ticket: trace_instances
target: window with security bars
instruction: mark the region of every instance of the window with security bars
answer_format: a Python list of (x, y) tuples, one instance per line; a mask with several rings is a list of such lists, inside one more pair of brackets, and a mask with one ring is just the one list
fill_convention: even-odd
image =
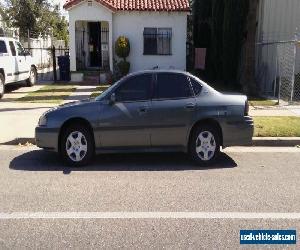
[(171, 55), (172, 53), (172, 46), (171, 42), (172, 38), (172, 29), (170, 28), (144, 28), (144, 55)]

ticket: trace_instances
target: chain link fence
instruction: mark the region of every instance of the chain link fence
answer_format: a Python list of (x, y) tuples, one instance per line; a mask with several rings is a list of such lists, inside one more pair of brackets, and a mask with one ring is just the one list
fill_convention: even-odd
[(257, 44), (256, 75), (256, 79), (259, 87), (260, 95), (273, 98), (277, 98), (279, 102), (289, 104), (300, 104), (300, 44), (297, 34), (294, 40), (270, 42), (262, 42)]

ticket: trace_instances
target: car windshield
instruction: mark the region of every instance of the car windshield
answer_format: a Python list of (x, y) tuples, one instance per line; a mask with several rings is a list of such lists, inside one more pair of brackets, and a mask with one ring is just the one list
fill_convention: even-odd
[(98, 96), (94, 99), (97, 101), (99, 101), (105, 99), (108, 94), (118, 85), (121, 80), (118, 81), (112, 85), (104, 91)]

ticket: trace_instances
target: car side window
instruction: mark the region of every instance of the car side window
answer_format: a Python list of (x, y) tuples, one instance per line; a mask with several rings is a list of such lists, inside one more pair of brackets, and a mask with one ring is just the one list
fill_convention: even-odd
[(201, 93), (202, 87), (200, 83), (194, 79), (195, 78), (190, 77), (190, 82), (191, 80), (192, 87), (194, 91), (195, 96), (197, 96)]
[(18, 42), (16, 44), (17, 46), (18, 56), (23, 56), (25, 51), (22, 45)]
[(9, 44), (12, 55), (12, 56), (16, 56), (16, 51), (14, 43), (11, 41), (10, 40)]
[(4, 41), (0, 40), (0, 53), (7, 53), (7, 50), (6, 45)]
[(188, 98), (193, 96), (188, 78), (184, 74), (168, 73), (158, 73), (157, 76), (157, 81), (156, 88), (155, 99), (167, 99), (184, 98)]
[(150, 74), (144, 74), (142, 75), (134, 76), (127, 79), (118, 87), (115, 93), (116, 95), (116, 101), (118, 102), (135, 101), (142, 101), (149, 100), (151, 96), (151, 91), (152, 75)]

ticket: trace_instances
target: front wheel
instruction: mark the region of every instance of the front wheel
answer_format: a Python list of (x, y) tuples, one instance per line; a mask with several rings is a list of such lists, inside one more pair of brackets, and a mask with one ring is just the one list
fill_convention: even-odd
[(92, 158), (94, 154), (94, 145), (93, 138), (91, 133), (85, 126), (79, 125), (75, 125), (67, 128), (63, 133), (61, 137), (60, 147), (61, 155), (66, 163), (73, 166), (83, 166), (89, 163)]
[(37, 72), (36, 68), (32, 66), (30, 70), (30, 74), (28, 79), (27, 80), (27, 86), (30, 87), (34, 86), (36, 84), (37, 80)]
[(0, 100), (4, 95), (5, 90), (4, 81), (4, 77), (0, 72)]
[(194, 131), (191, 137), (189, 152), (189, 153), (191, 157), (197, 164), (202, 165), (207, 165), (211, 164), (215, 161), (219, 154), (220, 150), (220, 136), (217, 129), (212, 126), (204, 125), (202, 126), (198, 126)]

